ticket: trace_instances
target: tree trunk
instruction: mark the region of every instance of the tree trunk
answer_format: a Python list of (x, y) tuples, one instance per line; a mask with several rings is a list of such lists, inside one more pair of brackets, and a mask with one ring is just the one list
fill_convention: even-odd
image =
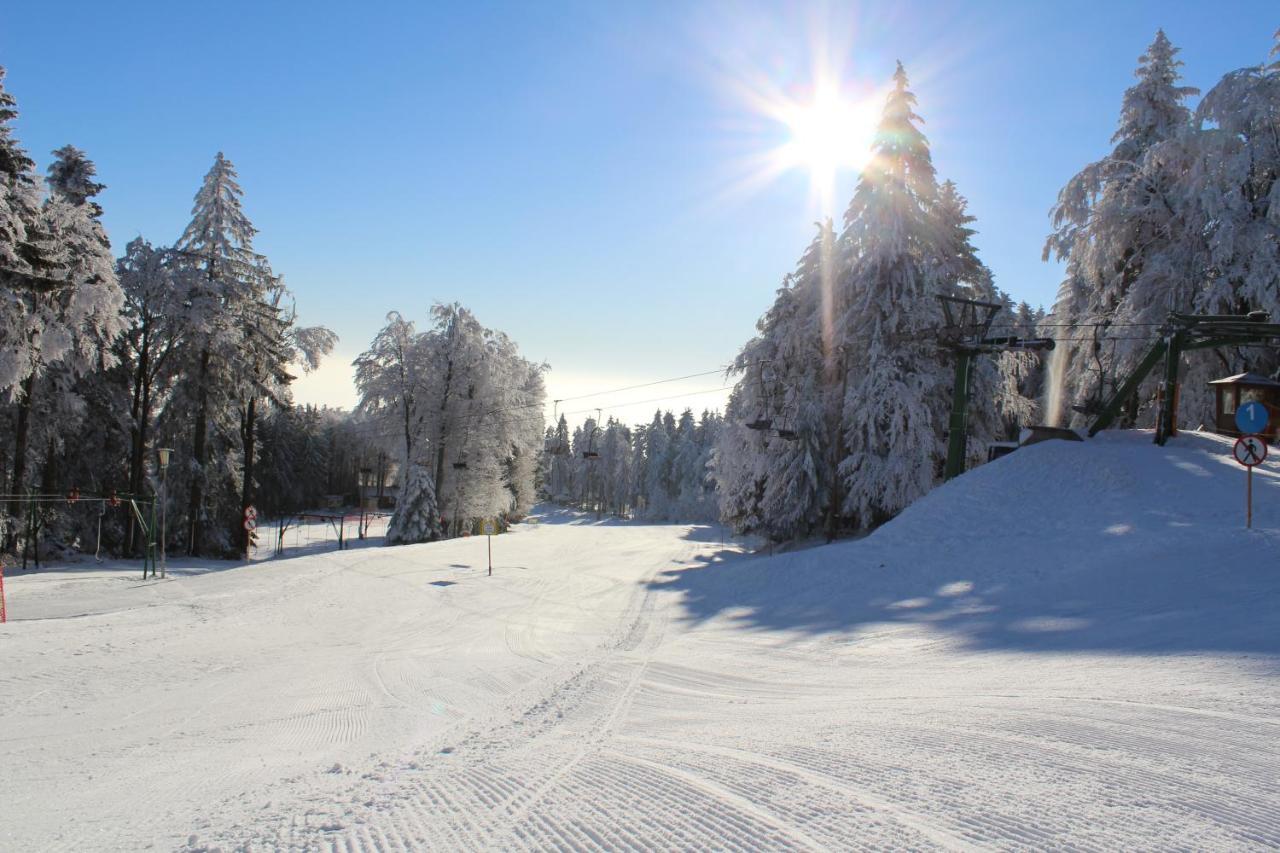
[[(129, 492), (134, 495), (141, 493), (144, 477), (144, 466), (149, 410), (149, 324), (144, 322), (139, 357), (138, 368), (135, 373), (131, 412), (133, 424), (129, 471)], [(125, 553), (133, 553), (140, 544), (136, 519), (131, 516), (126, 534)]]
[[(21, 384), (22, 396), (18, 406), (18, 413), (15, 428), (13, 474), (11, 492), (15, 497), (11, 499), (11, 514), (14, 518), (21, 519), (23, 511), (23, 501), (21, 497), (25, 489), (26, 467), (30, 427), (30, 415), (33, 407), (34, 375), (30, 375)], [(17, 534), (16, 524), (6, 537), (5, 549), (9, 550), (16, 546)]]
[(831, 543), (837, 537), (839, 529), (841, 492), (840, 487), (839, 464), (844, 455), (843, 424), (843, 408), (847, 393), (848, 375), (847, 357), (841, 356), (842, 373), (840, 394), (835, 406), (833, 419), (834, 429), (831, 436), (830, 483), (829, 505), (826, 528), (826, 540)]
[(440, 411), (441, 415), (440, 430), (437, 443), (436, 454), (435, 488), (438, 499), (443, 500), (443, 494), (446, 427), (447, 409), (453, 373), (453, 360), (452, 351), (448, 360)]
[(188, 514), (188, 555), (197, 556), (203, 547), (204, 524), (203, 513), (204, 490), (203, 485), (207, 454), (208, 370), (211, 356), (207, 348), (201, 352), (198, 380), (198, 399), (193, 438), (193, 452), (192, 456), (193, 468)]
[(256, 414), (256, 397), (250, 397), (242, 426), (242, 436), (244, 452), (242, 495), (242, 513), (238, 521), (243, 549), (246, 559), (249, 555), (252, 537), (251, 533), (243, 524), (245, 510), (252, 505), (254, 494), (253, 488), (254, 470)]

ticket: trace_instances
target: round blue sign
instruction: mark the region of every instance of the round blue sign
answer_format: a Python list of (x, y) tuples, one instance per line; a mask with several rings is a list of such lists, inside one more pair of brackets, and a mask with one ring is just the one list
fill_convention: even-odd
[(1266, 430), (1269, 420), (1269, 413), (1266, 407), (1260, 403), (1255, 401), (1246, 403), (1238, 408), (1235, 415), (1236, 425), (1242, 434), (1257, 434), (1262, 433)]

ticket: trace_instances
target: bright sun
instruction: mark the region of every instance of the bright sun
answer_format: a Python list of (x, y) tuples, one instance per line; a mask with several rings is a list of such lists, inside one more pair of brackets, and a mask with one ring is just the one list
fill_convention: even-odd
[(839, 172), (847, 170), (859, 170), (865, 166), (871, 155), (871, 147), (880, 113), (874, 97), (855, 100), (843, 96), (834, 83), (819, 83), (808, 102), (788, 101), (771, 105), (770, 115), (787, 129), (790, 138), (774, 152), (774, 167), (778, 172), (801, 168), (809, 173), (814, 200), (825, 213), (831, 213)]

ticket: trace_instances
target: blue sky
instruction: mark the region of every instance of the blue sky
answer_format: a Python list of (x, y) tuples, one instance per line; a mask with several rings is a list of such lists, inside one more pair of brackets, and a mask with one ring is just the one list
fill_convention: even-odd
[[(433, 301), (459, 301), (517, 340), (528, 357), (549, 362), (553, 398), (708, 370), (731, 360), (812, 235), (817, 210), (802, 170), (746, 188), (747, 164), (787, 136), (740, 95), (744, 84), (765, 85), (804, 99), (820, 46), (839, 60), (848, 92), (872, 94), (901, 58), (912, 80), (940, 176), (955, 179), (977, 219), (977, 246), (1003, 289), (1036, 305), (1052, 301), (1060, 270), (1040, 261), (1048, 209), (1069, 175), (1105, 151), (1137, 59), (1160, 26), (1181, 50), (1187, 84), (1208, 88), (1223, 72), (1263, 60), (1280, 19), (1274, 2), (1163, 2), (803, 4), (797, 3), (237, 3), (108, 3), (12, 4), (0, 16), (0, 62), (22, 109), (16, 133), (44, 169), (50, 150), (69, 142), (86, 150), (99, 166), (107, 227), (117, 249), (139, 234), (158, 244), (174, 241), (188, 221), (192, 197), (217, 150), (237, 164), (258, 243), (295, 292), (303, 322), (327, 324), (342, 337), (332, 365), (298, 384), (300, 400), (352, 403), (347, 362), (366, 346), (390, 309), (425, 320)], [(600, 404), (631, 421), (660, 406), (716, 404), (721, 395), (696, 395), (630, 407), (632, 401), (717, 387), (715, 376), (566, 404), (570, 411)], [(839, 174), (833, 215), (841, 215), (857, 178), (849, 170)]]

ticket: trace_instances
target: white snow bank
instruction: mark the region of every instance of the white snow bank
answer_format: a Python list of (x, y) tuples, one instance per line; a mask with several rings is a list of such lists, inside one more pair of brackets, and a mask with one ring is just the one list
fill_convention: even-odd
[(755, 626), (810, 631), (845, 631), (882, 622), (921, 622), (974, 646), (1031, 650), (1178, 651), (1212, 650), (1280, 652), (1280, 610), (1271, 606), (1280, 596), (1280, 453), (1255, 471), (1253, 529), (1245, 530), (1245, 470), (1232, 460), (1230, 438), (1188, 431), (1159, 448), (1148, 432), (1106, 432), (1087, 442), (1049, 441), (1026, 447), (940, 487), (867, 538), (735, 566), (732, 583), (714, 572), (678, 572), (665, 579), (683, 590), (691, 619), (705, 619), (731, 609), (738, 621)]

